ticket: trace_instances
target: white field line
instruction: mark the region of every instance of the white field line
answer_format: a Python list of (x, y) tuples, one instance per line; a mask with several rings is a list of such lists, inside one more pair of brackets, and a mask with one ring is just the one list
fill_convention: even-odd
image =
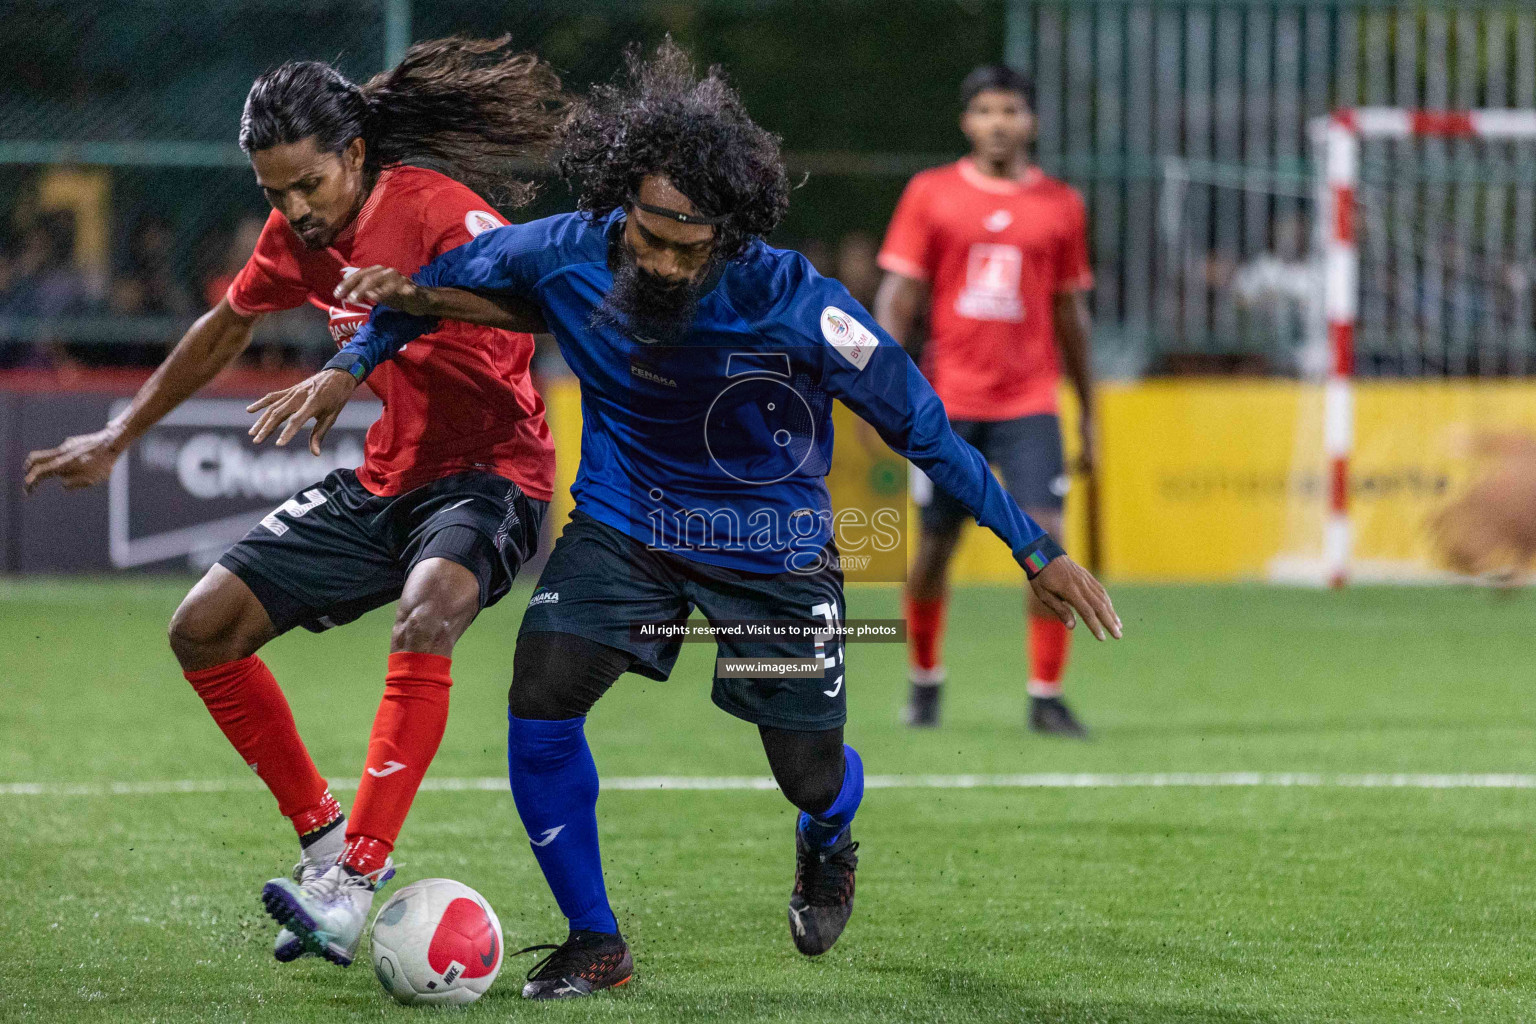
[[(1228, 772), (1224, 773), (1175, 773), (1119, 774), (1081, 773), (920, 775), (867, 775), (865, 787), (875, 789), (1024, 789), (1229, 787), (1411, 789), (1536, 789), (1536, 775), (1507, 773), (1477, 774), (1373, 773), (1369, 774)], [(259, 779), (225, 779), (90, 783), (20, 782), (0, 783), (0, 797), (49, 796), (57, 797), (150, 796), (179, 794), (261, 791)], [(602, 780), (604, 791), (693, 790), (733, 791), (776, 790), (772, 778), (735, 776), (617, 776)], [(505, 777), (426, 778), (421, 786), (422, 791), (505, 791), (508, 787)], [(340, 792), (356, 790), (356, 781), (344, 780), (331, 783), (331, 789)]]

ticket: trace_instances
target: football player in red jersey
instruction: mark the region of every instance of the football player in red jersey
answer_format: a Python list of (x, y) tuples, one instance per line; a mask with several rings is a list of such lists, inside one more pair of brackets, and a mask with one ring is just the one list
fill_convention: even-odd
[[(502, 597), (536, 543), (553, 484), (554, 455), (541, 400), (529, 379), (532, 337), (447, 320), (368, 380), (385, 409), (368, 432), (364, 465), (332, 474), (283, 503), (219, 560), (185, 598), (169, 625), (169, 642), (187, 678), (240, 755), (267, 785), (299, 835), (302, 853), (294, 878), (268, 882), (263, 899), (282, 927), (274, 953), (280, 961), (311, 953), (350, 964), (375, 890), (393, 873), (389, 856), (446, 723), (452, 647), (479, 611)], [(73, 488), (101, 482), (128, 445), (227, 366), (249, 343), (254, 322), (264, 314), (310, 304), (325, 312), (338, 345), (366, 321), (370, 307), (338, 302), (333, 294), (352, 268), (383, 265), (407, 274), (504, 220), (475, 187), (511, 206), (527, 201), (533, 188), (512, 176), (510, 160), (548, 147), (565, 112), (559, 77), (535, 56), (507, 52), (506, 41), (451, 38), (413, 45), (398, 66), (359, 86), (320, 62), (290, 62), (257, 78), (246, 101), (238, 137), (272, 210), (253, 255), (218, 304), (195, 323), (122, 414), (98, 431), (28, 457), (26, 487), (52, 477)], [(295, 625), (319, 632), (398, 599), (384, 688), (351, 818), (345, 817), (298, 735), (287, 700), (256, 651)], [(334, 416), (310, 433), (314, 454)], [(322, 376), (356, 384), (345, 369)]]
[[(1085, 292), (1091, 287), (1084, 202), (1073, 188), (1044, 174), (1027, 156), (1035, 128), (1033, 86), (1028, 78), (1006, 67), (989, 65), (972, 72), (962, 86), (961, 128), (972, 148), (967, 158), (915, 175), (900, 199), (878, 259), (886, 274), (876, 300), (876, 319), (899, 341), (910, 348), (926, 298), (930, 333), (920, 360), (958, 433), (986, 454), (1019, 506), (1060, 541), (1067, 481), (1057, 413), (1060, 374), (1064, 368), (1080, 400), (1083, 469), (1092, 467), (1094, 411)], [(948, 569), (966, 514), (957, 501), (916, 478), (923, 527), (905, 595), (912, 685), (905, 719), (914, 726), (936, 726), (944, 671), (940, 653), (947, 597)], [(1030, 724), (1036, 731), (1081, 737), (1087, 734), (1061, 699), (1061, 679), (1071, 635), (1061, 621), (1027, 590)]]

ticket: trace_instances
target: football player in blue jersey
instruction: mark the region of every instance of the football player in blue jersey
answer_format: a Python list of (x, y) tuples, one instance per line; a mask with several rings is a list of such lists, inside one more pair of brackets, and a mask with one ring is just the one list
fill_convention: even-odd
[[(787, 211), (789, 188), (776, 137), (754, 124), (718, 68), (699, 78), (686, 55), (669, 42), (648, 62), (632, 53), (626, 81), (596, 88), (567, 125), (559, 168), (578, 189), (578, 212), (492, 230), (431, 262), (411, 280), (381, 266), (358, 271), (337, 289), (338, 299), (378, 306), (368, 323), (320, 375), (274, 396), (252, 432), (289, 441), (310, 419), (325, 425), (375, 365), (387, 358), (432, 359), (427, 331), (440, 318), (552, 332), (582, 388), (583, 429), (574, 508), (521, 622), (509, 695), (508, 759), (511, 788), (535, 855), (570, 927), (569, 935), (530, 975), (525, 997), (578, 997), (628, 981), (634, 965), (606, 896), (596, 829), (597, 772), (583, 732), (586, 713), (624, 671), (667, 679), (680, 642), (663, 628), (698, 610), (711, 622), (788, 622), (791, 628), (770, 636), (721, 635), (713, 700), (726, 711), (758, 726), (772, 775), (799, 813), (789, 927), (797, 949), (814, 957), (833, 946), (851, 915), (857, 859), (850, 826), (863, 792), (862, 762), (842, 740), (847, 705), (842, 641), (843, 587), (825, 478), (832, 450), (831, 399), (841, 400), (1008, 543), (1038, 596), (1070, 626), (1079, 616), (1099, 639), (1122, 634), (1108, 595), (1002, 489), (978, 451), (953, 434), (939, 399), (903, 350), (836, 281), (820, 276), (802, 255), (763, 242)], [(774, 659), (813, 660), (816, 676), (772, 675)], [(769, 660), (738, 676), (723, 659)]]

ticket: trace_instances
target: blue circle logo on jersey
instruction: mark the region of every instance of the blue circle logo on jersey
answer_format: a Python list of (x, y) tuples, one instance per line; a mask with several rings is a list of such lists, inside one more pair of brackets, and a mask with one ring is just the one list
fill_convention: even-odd
[(788, 363), (781, 369), (751, 358), (760, 354), (732, 355), (727, 376), (735, 378), (720, 391), (706, 413), (704, 442), (714, 464), (729, 477), (741, 483), (762, 486), (779, 482), (800, 471), (816, 445), (815, 417), (808, 401), (791, 386)]

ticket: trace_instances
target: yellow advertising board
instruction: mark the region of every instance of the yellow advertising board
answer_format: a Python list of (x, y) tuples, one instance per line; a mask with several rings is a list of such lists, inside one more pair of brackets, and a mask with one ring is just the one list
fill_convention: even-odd
[[(1103, 569), (1109, 579), (1145, 581), (1269, 579), (1320, 555), (1326, 467), (1322, 452), (1321, 388), (1292, 381), (1229, 379), (1179, 379), (1107, 384), (1100, 389), (1099, 466)], [(1408, 578), (1431, 571), (1426, 522), (1467, 485), (1479, 470), (1470, 452), (1472, 438), (1484, 433), (1520, 431), (1536, 434), (1536, 383), (1364, 381), (1357, 383), (1351, 498), (1356, 554), (1364, 573)], [(867, 521), (838, 520), (843, 555), (867, 554), (869, 562), (847, 566), (849, 580), (896, 580), (915, 539), (918, 517), (906, 498), (908, 468), (866, 426), (839, 404), (835, 411), (836, 454), (829, 482), (835, 509), (868, 513), (906, 507), (900, 522), (903, 542), (894, 547), (880, 542)], [(580, 401), (575, 382), (559, 381), (543, 387), (558, 451), (558, 487), (552, 515), (562, 524), (570, 508), (569, 490), (579, 453)], [(1000, 540), (971, 524), (953, 566), (955, 583), (1020, 582), (1023, 576)], [(1067, 504), (1067, 550), (1081, 551), (1085, 516), (1077, 480)], [(1069, 396), (1063, 403), (1063, 433), (1070, 461), (1076, 450), (1075, 410)]]
[(539, 390), (546, 404), (547, 418), (556, 451), (556, 468), (554, 494), (548, 512), (548, 519), (555, 525), (556, 535), (562, 530), (575, 504), (569, 491), (575, 479), (580, 453), (580, 440), (582, 417), (579, 385), (573, 377), (563, 377), (558, 379), (540, 381)]
[(1100, 393), (1100, 480), (1105, 574), (1120, 579), (1221, 579), (1263, 576), (1286, 528), (1301, 391), (1294, 382), (1162, 380), (1103, 386)]
[(1357, 573), (1366, 578), (1378, 574), (1398, 578), (1432, 570), (1427, 522), (1465, 490), (1486, 468), (1473, 453), (1473, 441), (1480, 436), (1507, 433), (1536, 434), (1536, 384), (1520, 380), (1462, 381), (1363, 383), (1356, 388), (1355, 454), (1352, 460), (1351, 513), (1356, 535)]
[[(1104, 524), (1107, 575), (1126, 580), (1221, 580), (1307, 577), (1309, 565), (1320, 566), (1328, 465), (1322, 447), (1322, 388), (1288, 381), (1177, 380), (1106, 386), (1101, 397)], [(1356, 578), (1406, 580), (1434, 575), (1427, 525), (1481, 471), (1470, 450), (1475, 436), (1506, 431), (1536, 432), (1536, 384), (1520, 381), (1359, 381), (1354, 386), (1354, 442), (1350, 465), (1350, 509)]]

